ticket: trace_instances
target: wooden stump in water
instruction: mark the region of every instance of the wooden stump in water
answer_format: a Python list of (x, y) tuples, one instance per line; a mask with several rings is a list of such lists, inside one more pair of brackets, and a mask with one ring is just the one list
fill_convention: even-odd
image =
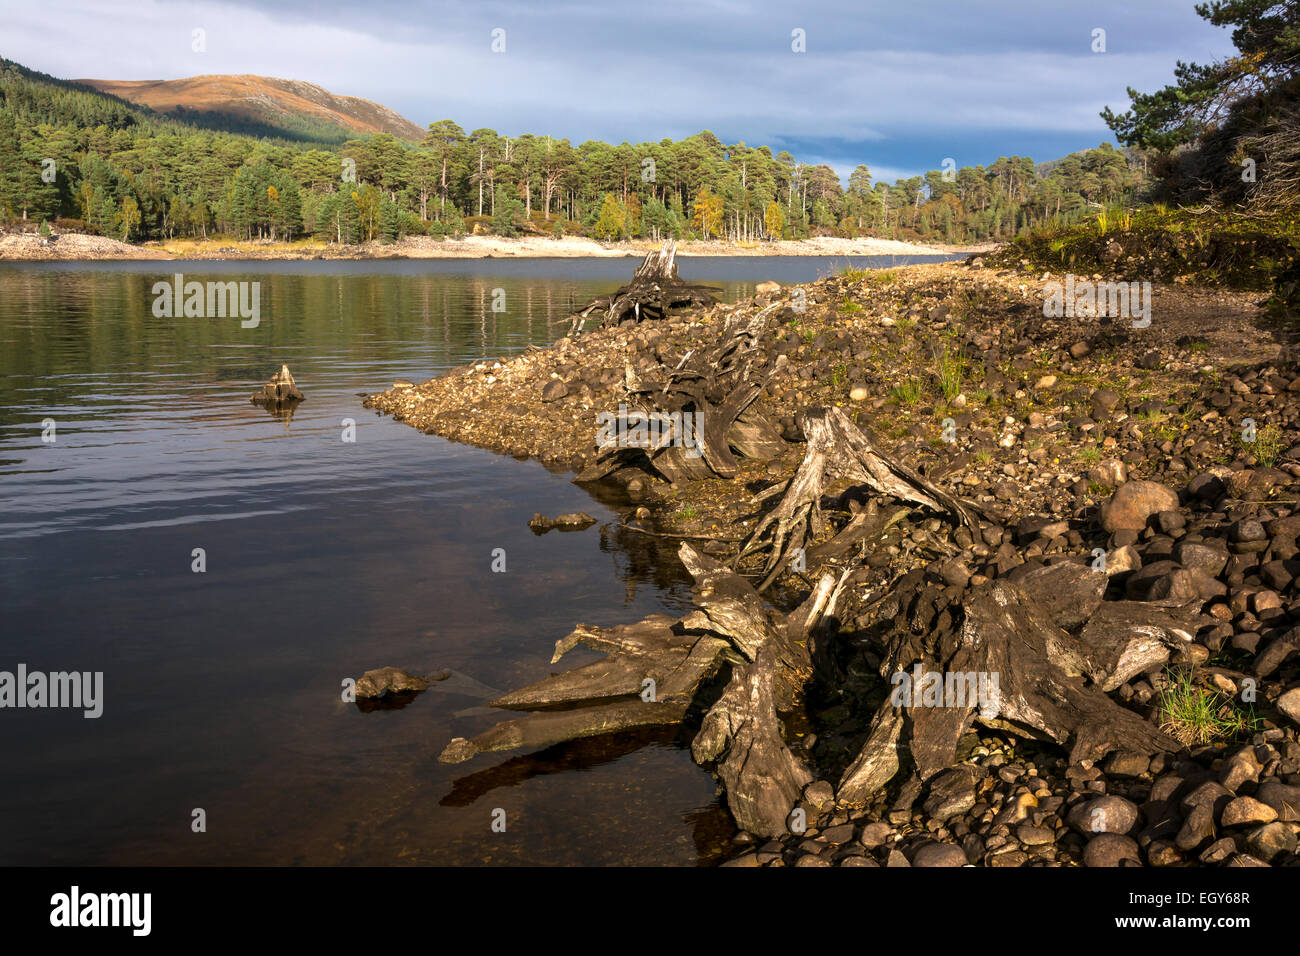
[(289, 407), (305, 399), (302, 392), (298, 389), (287, 364), (282, 364), (281, 370), (273, 376), (259, 391), (252, 394), (250, 401), (254, 404), (262, 405), (272, 409), (281, 409)]

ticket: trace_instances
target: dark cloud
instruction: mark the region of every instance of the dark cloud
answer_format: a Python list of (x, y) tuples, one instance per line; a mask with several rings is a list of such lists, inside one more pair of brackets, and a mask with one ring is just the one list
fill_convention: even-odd
[[(959, 164), (988, 162), (1005, 153), (1045, 160), (1110, 138), (1097, 113), (1103, 105), (1123, 106), (1125, 86), (1147, 89), (1169, 82), (1175, 60), (1209, 60), (1231, 51), (1228, 35), (1196, 17), (1190, 0), (1067, 0), (934, 0), (784, 3), (731, 0), (614, 3), (589, 0), (401, 3), (383, 0), (365, 3), (154, 0), (64, 0), (18, 7), (8, 0), (3, 55), (59, 76), (141, 79), (242, 72), (292, 77), (382, 102), (421, 124), (451, 116), (468, 129), (487, 125), (507, 133), (542, 131), (573, 140), (645, 141), (687, 135), (708, 127), (723, 139), (788, 149), (803, 159), (825, 159), (844, 169), (863, 161), (875, 168), (917, 173), (953, 156)], [(207, 30), (207, 52), (194, 54), (189, 39), (194, 28)], [(1106, 54), (1090, 51), (1096, 28), (1106, 30)], [(505, 30), (506, 53), (492, 53), (492, 30)], [(804, 30), (806, 53), (792, 52), (791, 30)]]

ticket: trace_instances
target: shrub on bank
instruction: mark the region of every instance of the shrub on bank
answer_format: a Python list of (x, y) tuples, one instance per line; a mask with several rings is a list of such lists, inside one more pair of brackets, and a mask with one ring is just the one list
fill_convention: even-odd
[(1300, 221), (1288, 214), (1247, 215), (1221, 210), (1171, 209), (1154, 205), (1131, 212), (1105, 210), (1092, 219), (1063, 227), (1038, 229), (1010, 242), (990, 258), (996, 264), (1056, 272), (1099, 273), (1120, 278), (1166, 282), (1180, 281), (1242, 289), (1270, 290), (1277, 275), (1293, 265), (1300, 254)]

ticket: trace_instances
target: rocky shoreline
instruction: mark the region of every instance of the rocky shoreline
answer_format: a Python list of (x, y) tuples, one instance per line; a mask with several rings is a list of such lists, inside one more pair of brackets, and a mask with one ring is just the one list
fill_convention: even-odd
[[(482, 234), (443, 240), (411, 235), (390, 244), (375, 242), (343, 246), (318, 242), (229, 241), (223, 239), (154, 241), (136, 245), (100, 236), (57, 232), (45, 238), (32, 231), (0, 235), (0, 261), (87, 260), (143, 259), (148, 260), (324, 260), (520, 258), (605, 258), (640, 257), (659, 244), (646, 240), (606, 243), (573, 235), (560, 239), (539, 236), (503, 237)], [(719, 240), (681, 242), (679, 256), (773, 256), (919, 256), (982, 252), (995, 248), (992, 244), (964, 247), (941, 244), (925, 244), (873, 238), (849, 239), (827, 237), (773, 242), (737, 244)]]
[[(830, 475), (812, 505), (819, 522), (804, 564), (784, 568), (768, 598), (791, 616), (830, 579), (831, 613), (820, 631), (808, 628), (813, 673), (778, 742), (800, 783), (780, 825), (737, 832), (735, 865), (1233, 865), (1295, 865), (1300, 818), (1300, 560), (1300, 381), (1284, 331), (1266, 327), (1256, 296), (1173, 284), (1155, 287), (1150, 327), (1136, 329), (1127, 318), (1044, 316), (1045, 289), (1064, 278), (974, 262), (867, 272), (848, 271), (801, 288), (770, 288), (752, 300), (581, 333), (507, 360), (480, 361), (420, 385), (402, 384), (365, 402), (428, 433), (581, 472), (596, 463), (598, 418), (627, 400), (631, 386), (715, 344), (739, 325), (753, 329), (770, 373), (752, 407), (779, 428), (779, 441), (741, 443), (735, 476), (669, 480), (648, 461), (627, 463), (606, 476), (625, 500), (626, 526), (686, 538), (752, 580), (763, 575), (761, 555), (736, 558), (774, 502), (808, 473), (812, 409), (835, 409), (925, 482), (968, 504), (978, 519), (963, 523), (925, 506), (876, 511), (886, 497)], [(893, 705), (890, 677), (924, 661), (939, 671), (997, 669), (1002, 661), (1002, 712)], [(992, 648), (1033, 645), (1031, 657), (974, 655), (973, 630)], [(745, 786), (723, 773), (735, 815)], [(1016, 611), (1005, 628), (996, 617), (1007, 606)]]

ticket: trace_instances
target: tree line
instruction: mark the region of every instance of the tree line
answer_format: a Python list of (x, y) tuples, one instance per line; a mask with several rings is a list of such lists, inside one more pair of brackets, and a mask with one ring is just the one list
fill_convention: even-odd
[(100, 92), (0, 61), (0, 219), (52, 220), (130, 241), (212, 236), (290, 240), (309, 235), (341, 243), (395, 240), (405, 235), (459, 236), (468, 232), (574, 234), (601, 239), (718, 238), (740, 242), (815, 236), (868, 236), (961, 242), (1008, 238), (1040, 225), (1069, 223), (1099, 208), (1131, 201), (1146, 180), (1143, 153), (1104, 145), (1040, 167), (1026, 157), (1001, 158), (988, 166), (947, 167), (891, 183), (874, 179), (867, 165), (857, 165), (844, 184), (831, 166), (807, 164), (768, 147), (725, 143), (708, 130), (677, 141), (614, 145), (592, 140), (577, 145), (546, 135), (505, 136), (492, 129), (465, 130), (450, 119), (432, 123), (422, 143), (413, 144), (384, 133), (334, 144), (292, 142), (200, 128), (150, 112)]

